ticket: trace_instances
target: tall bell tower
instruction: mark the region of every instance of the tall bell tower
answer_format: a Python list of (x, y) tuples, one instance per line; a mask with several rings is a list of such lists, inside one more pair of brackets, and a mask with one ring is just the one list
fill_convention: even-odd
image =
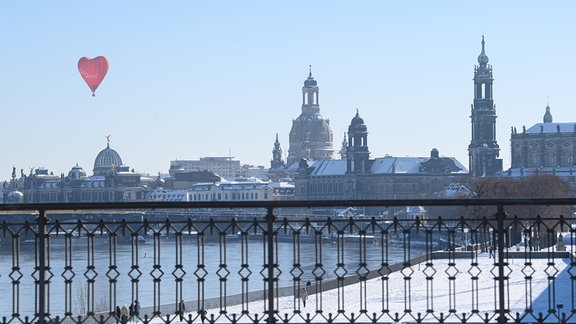
[(367, 127), (363, 120), (359, 115), (358, 109), (348, 128), (348, 145), (346, 154), (347, 162), (347, 169), (346, 173), (364, 173), (370, 171), (370, 165), (368, 144), (367, 142), (368, 136)]
[(498, 159), (500, 149), (496, 139), (496, 112), (493, 97), (493, 85), (492, 66), (488, 64), (489, 60), (485, 52), (485, 43), (484, 36), (482, 36), (482, 50), (478, 58), (479, 65), (475, 66), (474, 75), (474, 99), (471, 109), (471, 142), (468, 148), (469, 154), (469, 171), (473, 177), (492, 176), (502, 171), (502, 160)]

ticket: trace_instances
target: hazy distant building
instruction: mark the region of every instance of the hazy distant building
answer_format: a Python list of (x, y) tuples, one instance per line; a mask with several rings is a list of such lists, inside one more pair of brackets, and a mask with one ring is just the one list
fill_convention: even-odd
[(287, 162), (289, 166), (303, 158), (309, 160), (325, 160), (334, 158), (333, 136), (329, 121), (324, 119), (320, 113), (319, 100), (319, 89), (317, 85), (317, 81), (313, 78), (310, 70), (308, 78), (304, 81), (304, 85), (302, 89), (302, 109), (301, 113), (292, 123), (292, 127), (289, 136), (289, 148)]
[(484, 37), (482, 37), (482, 50), (478, 58), (479, 65), (475, 66), (474, 79), (474, 101), (471, 107), (471, 131), (472, 135), (471, 142), (468, 147), (469, 155), (469, 169), (472, 177), (492, 176), (497, 175), (502, 169), (502, 160), (498, 159), (500, 149), (496, 140), (496, 112), (493, 97), (493, 85), (492, 66), (488, 64), (489, 60), (485, 52), (485, 44)]
[(198, 183), (215, 183), (219, 182), (223, 180), (220, 176), (212, 172), (208, 171), (190, 171), (179, 169), (169, 171), (171, 175), (163, 179), (164, 183), (163, 189), (187, 189)]
[(208, 171), (216, 174), (224, 178), (233, 178), (243, 176), (243, 170), (239, 160), (234, 160), (233, 157), (202, 157), (198, 160), (179, 160), (171, 161), (169, 173), (172, 175), (176, 172), (189, 171)]
[(260, 201), (283, 200), (293, 200), (294, 196), (294, 187), (293, 183), (287, 182), (268, 182), (253, 178), (239, 181), (227, 181), (196, 183), (185, 189), (174, 189), (158, 188), (151, 193), (150, 199), (156, 201), (185, 201), (189, 202), (220, 201)]
[(188, 190), (190, 201), (263, 201), (272, 200), (272, 189), (267, 183), (259, 180), (253, 179), (251, 180), (241, 181), (223, 182), (212, 184), (196, 184)]
[(244, 164), (242, 167), (243, 172), (241, 177), (236, 177), (235, 180), (246, 178), (255, 178), (263, 180), (269, 180), (269, 169), (268, 169), (263, 166), (259, 166)]

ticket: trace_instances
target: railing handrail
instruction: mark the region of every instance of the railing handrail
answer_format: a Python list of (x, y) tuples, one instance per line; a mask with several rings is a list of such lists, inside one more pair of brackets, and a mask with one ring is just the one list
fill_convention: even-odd
[(256, 201), (217, 201), (195, 202), (168, 202), (146, 201), (103, 202), (87, 203), (32, 203), (0, 204), (0, 211), (58, 210), (136, 209), (183, 209), (187, 208), (196, 209), (208, 208), (217, 209), (265, 208), (263, 209), (290, 208), (338, 207), (387, 207), (410, 206), (525, 206), (548, 205), (576, 205), (576, 198), (517, 198), (495, 199), (480, 199), (471, 198), (467, 199), (405, 199), (383, 200), (324, 200)]

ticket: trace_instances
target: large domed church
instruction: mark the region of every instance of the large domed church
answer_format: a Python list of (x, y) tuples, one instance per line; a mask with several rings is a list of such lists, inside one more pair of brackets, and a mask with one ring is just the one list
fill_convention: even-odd
[(332, 131), (328, 120), (323, 118), (320, 113), (319, 100), (319, 88), (316, 80), (313, 78), (311, 68), (308, 77), (304, 82), (302, 90), (302, 107), (301, 114), (292, 123), (292, 127), (289, 136), (289, 150), (287, 160), (287, 165), (289, 166), (303, 158), (309, 160), (322, 160), (334, 158), (333, 139)]

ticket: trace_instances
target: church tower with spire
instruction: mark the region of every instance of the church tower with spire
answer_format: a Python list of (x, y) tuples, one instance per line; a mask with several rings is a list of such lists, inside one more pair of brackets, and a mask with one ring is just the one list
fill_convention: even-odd
[(346, 132), (344, 132), (343, 140), (342, 142), (340, 151), (338, 152), (340, 155), (340, 159), (342, 160), (346, 160), (347, 158), (347, 151), (348, 147), (347, 136)]
[(282, 159), (282, 150), (280, 146), (280, 143), (278, 139), (278, 134), (276, 134), (276, 139), (274, 145), (274, 147), (272, 153), (271, 167), (272, 169), (276, 169), (285, 167), (285, 163)]
[(309, 76), (304, 82), (302, 90), (302, 106), (301, 114), (293, 122), (289, 137), (289, 148), (287, 162), (288, 166), (303, 159), (310, 160), (327, 160), (334, 159), (333, 136), (329, 121), (324, 119), (320, 113), (319, 100), (319, 88), (315, 79), (314, 79), (310, 68)]
[(493, 97), (493, 85), (492, 66), (488, 64), (489, 60), (485, 52), (485, 43), (484, 36), (482, 36), (482, 50), (478, 58), (479, 65), (475, 66), (474, 77), (474, 99), (471, 109), (472, 138), (468, 148), (469, 154), (469, 170), (472, 176), (477, 177), (488, 176), (492, 176), (502, 171), (502, 160), (498, 159), (500, 149), (496, 139), (496, 112)]

